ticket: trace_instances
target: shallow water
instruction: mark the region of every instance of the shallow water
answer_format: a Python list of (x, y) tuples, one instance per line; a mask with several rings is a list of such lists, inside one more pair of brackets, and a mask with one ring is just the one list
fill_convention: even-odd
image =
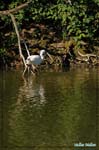
[(21, 71), (7, 71), (9, 72), (1, 71), (0, 74), (0, 134), (0, 150), (46, 150), (51, 150), (49, 149), (58, 150), (79, 150), (84, 148), (75, 147), (75, 143), (81, 142), (83, 144), (89, 143), (96, 144), (97, 146), (89, 148), (92, 150), (96, 150), (98, 147), (98, 139), (99, 132), (98, 125), (99, 127), (98, 121), (99, 115), (98, 111), (99, 103), (98, 104), (99, 96), (99, 83), (98, 76), (99, 78), (99, 73), (98, 69), (84, 69), (78, 68), (80, 69), (72, 69), (66, 72), (45, 72), (40, 73), (37, 77), (29, 76), (23, 80), (21, 76)]

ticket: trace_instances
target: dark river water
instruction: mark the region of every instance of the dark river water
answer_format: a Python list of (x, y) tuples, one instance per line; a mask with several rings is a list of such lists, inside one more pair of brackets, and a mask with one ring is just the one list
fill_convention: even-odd
[[(98, 150), (99, 134), (99, 110), (98, 112), (99, 104), (99, 73), (98, 69), (94, 68), (80, 68), (76, 69), (72, 69), (66, 72), (41, 72), (37, 77), (29, 76), (23, 80), (21, 76), (22, 72), (18, 71), (1, 71), (0, 74), (0, 150), (86, 150)], [(89, 146), (87, 145), (89, 142)]]

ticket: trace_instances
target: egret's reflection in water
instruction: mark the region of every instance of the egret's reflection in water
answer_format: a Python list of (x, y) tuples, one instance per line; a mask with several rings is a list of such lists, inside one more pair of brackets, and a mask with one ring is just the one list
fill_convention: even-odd
[(31, 101), (34, 107), (35, 106), (39, 107), (40, 106), (41, 108), (41, 104), (43, 106), (46, 102), (45, 95), (44, 95), (45, 93), (43, 85), (40, 83), (36, 84), (35, 77), (29, 76), (28, 79), (24, 78), (24, 82), (23, 87), (22, 85), (19, 89), (18, 99), (17, 100), (18, 104), (21, 104), (23, 99), (24, 102), (25, 100), (29, 102)]

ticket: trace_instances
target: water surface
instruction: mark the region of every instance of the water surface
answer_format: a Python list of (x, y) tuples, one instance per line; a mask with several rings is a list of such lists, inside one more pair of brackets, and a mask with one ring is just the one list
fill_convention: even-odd
[[(99, 73), (98, 69), (82, 69), (73, 69), (69, 71), (65, 72), (52, 72), (40, 73), (37, 77), (29, 76), (23, 80), (21, 76), (21, 71), (7, 71), (9, 72), (1, 71), (0, 74), (0, 131), (0, 135), (1, 141), (0, 139), (1, 150), (22, 150), (20, 149), (27, 150), (51, 150), (49, 149), (58, 150), (75, 150), (74, 144), (79, 142), (84, 143), (93, 143), (98, 144), (98, 117), (99, 115), (98, 110), (99, 104), (98, 106), (99, 94), (99, 84), (98, 77)], [(95, 148), (91, 148), (91, 150), (96, 150), (96, 146)]]

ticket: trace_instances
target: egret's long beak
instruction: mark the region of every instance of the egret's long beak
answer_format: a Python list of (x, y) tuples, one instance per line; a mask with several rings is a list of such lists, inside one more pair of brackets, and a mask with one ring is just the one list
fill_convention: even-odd
[(52, 64), (54, 60), (53, 59), (49, 53), (47, 51), (46, 56), (47, 54), (50, 59)]

